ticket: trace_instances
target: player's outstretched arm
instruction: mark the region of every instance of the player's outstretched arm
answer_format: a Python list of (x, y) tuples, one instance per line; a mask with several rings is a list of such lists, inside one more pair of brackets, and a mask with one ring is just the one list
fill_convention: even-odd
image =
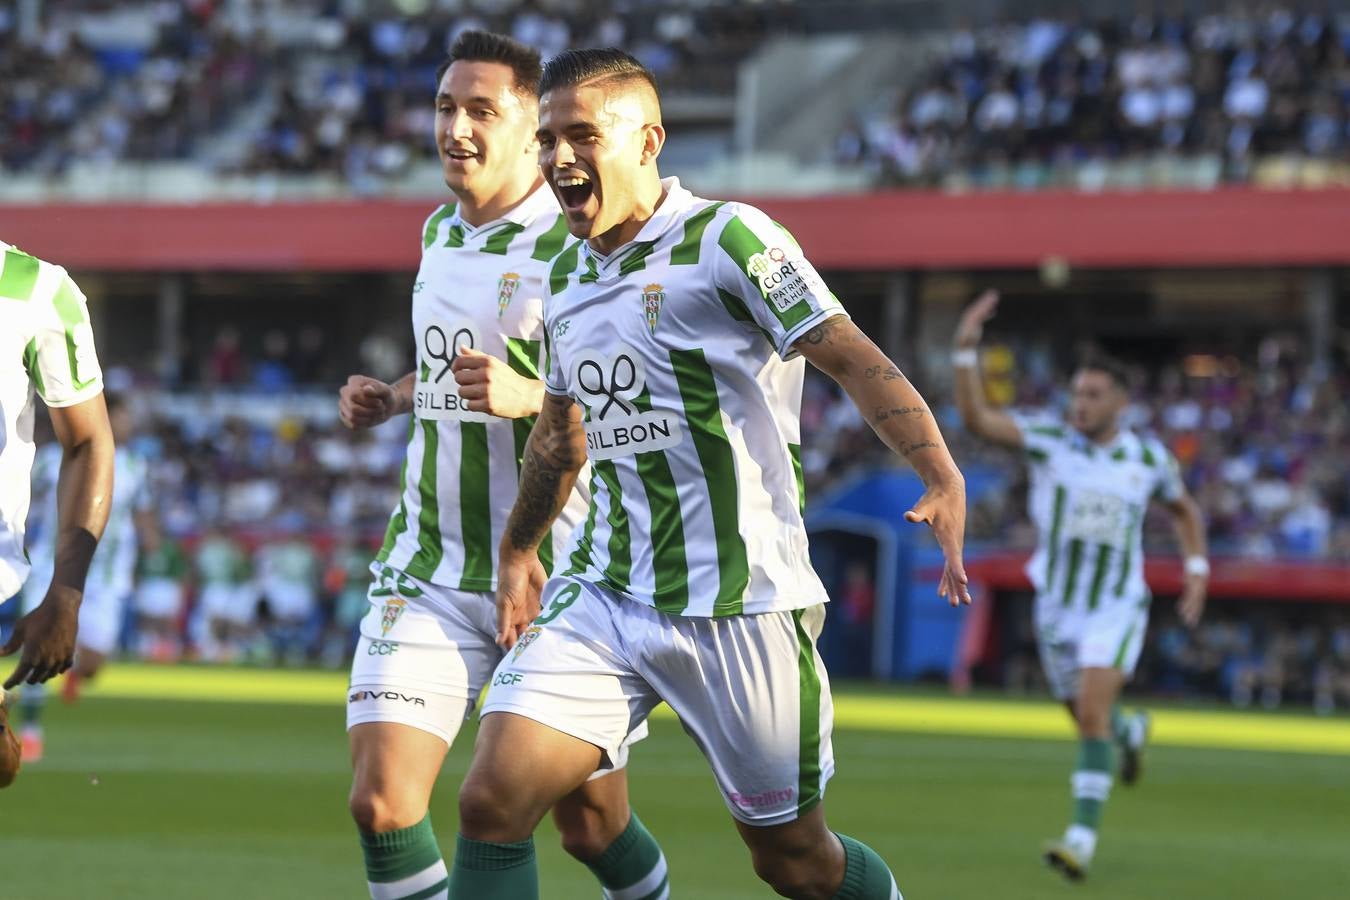
[(1209, 568), (1204, 517), (1198, 502), (1187, 492), (1183, 492), (1177, 500), (1164, 503), (1171, 519), (1181, 547), (1184, 559), (1184, 577), (1183, 590), (1178, 603), (1178, 613), (1188, 628), (1197, 625), (1203, 613), (1206, 601), (1209, 576)]
[(849, 318), (836, 315), (806, 333), (794, 346), (807, 359), (841, 385), (882, 440), (913, 467), (928, 490), (905, 518), (912, 523), (925, 522), (931, 527), (943, 551), (946, 561), (938, 592), (953, 604), (971, 602), (962, 557), (966, 511), (965, 482), (924, 399), (893, 363)]
[(351, 375), (339, 393), (339, 416), (343, 424), (350, 429), (356, 430), (376, 427), (396, 415), (411, 412), (413, 405), (412, 399), (415, 373), (409, 373), (392, 385), (366, 375)]
[(956, 402), (964, 425), (971, 433), (987, 441), (1014, 448), (1023, 446), (1022, 432), (1010, 415), (988, 406), (978, 365), (978, 348), (984, 324), (996, 314), (999, 297), (997, 291), (986, 290), (963, 313), (954, 337), (953, 361)]
[(585, 436), (579, 409), (570, 398), (546, 393), (540, 411), (525, 448), (518, 496), (509, 517), (499, 550), (497, 603), (498, 607), (498, 644), (509, 650), (539, 611), (540, 593), (544, 580), (544, 571), (537, 555), (539, 545), (564, 507), (586, 458)]
[(517, 373), (505, 362), (489, 354), (469, 348), (461, 348), (452, 364), (451, 370), (458, 385), (460, 398), (466, 401), (468, 410), (516, 420), (540, 413), (545, 394), (543, 382)]
[(114, 440), (102, 393), (70, 407), (51, 407), (49, 411), (55, 432), (64, 450), (58, 485), (58, 532), (53, 577), (43, 603), (19, 620), (9, 641), (0, 651), (5, 657), (22, 648), (19, 663), (4, 684), (7, 689), (23, 682), (39, 684), (71, 668), (75, 651), (78, 611), (90, 562), (107, 521), (113, 492)]

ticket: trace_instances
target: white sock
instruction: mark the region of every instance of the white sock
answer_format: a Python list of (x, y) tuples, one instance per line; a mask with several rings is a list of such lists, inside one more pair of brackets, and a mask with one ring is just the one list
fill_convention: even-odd
[(1097, 841), (1097, 831), (1081, 824), (1070, 824), (1066, 830), (1063, 841), (1069, 846), (1081, 857), (1084, 862), (1091, 859), (1095, 852)]

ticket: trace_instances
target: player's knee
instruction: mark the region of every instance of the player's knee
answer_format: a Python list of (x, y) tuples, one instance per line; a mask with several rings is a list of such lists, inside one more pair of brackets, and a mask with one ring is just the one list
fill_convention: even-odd
[(817, 849), (804, 844), (782, 844), (772, 847), (752, 850), (753, 865), (757, 876), (779, 895), (792, 898), (827, 898), (833, 895), (833, 886), (829, 884), (831, 870), (828, 858)]
[(416, 825), (426, 814), (426, 808), (398, 796), (356, 785), (349, 796), (349, 810), (356, 825), (363, 831), (373, 833), (385, 833)]
[(532, 830), (532, 823), (525, 823), (521, 836), (522, 823), (526, 817), (519, 803), (513, 801), (518, 795), (509, 785), (499, 785), (487, 778), (477, 777), (472, 772), (461, 786), (459, 796), (460, 831), (467, 837), (479, 840), (509, 842), (526, 838)]

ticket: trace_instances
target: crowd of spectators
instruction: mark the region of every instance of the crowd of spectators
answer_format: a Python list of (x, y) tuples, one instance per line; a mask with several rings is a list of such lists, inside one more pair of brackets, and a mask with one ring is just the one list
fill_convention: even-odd
[(373, 192), (418, 159), (435, 159), (432, 133), (434, 74), (454, 37), (467, 28), (486, 28), (511, 34), (551, 55), (569, 46), (620, 45), (629, 49), (661, 78), (665, 91), (728, 95), (735, 87), (735, 63), (769, 30), (789, 27), (791, 3), (683, 3), (665, 0), (199, 0), (124, 3), (45, 0), (40, 18), (29, 25), (13, 5), (0, 5), (0, 170), (57, 175), (73, 162), (196, 160), (223, 172), (332, 174), (357, 192)]
[(1176, 178), (1249, 180), (1259, 159), (1296, 158), (1321, 162), (1321, 178), (1350, 180), (1350, 18), (1328, 14), (1324, 3), (1300, 9), (1276, 5), (1240, 6), (1200, 17), (1146, 13), (1127, 19), (1094, 21), (1043, 18), (951, 33), (941, 43), (935, 59), (901, 90), (890, 109), (863, 115), (838, 138), (835, 157), (842, 163), (874, 166), (881, 181), (900, 184), (1026, 186), (1074, 182), (1093, 162), (1148, 159), (1212, 161), (1213, 169), (1175, 167)]

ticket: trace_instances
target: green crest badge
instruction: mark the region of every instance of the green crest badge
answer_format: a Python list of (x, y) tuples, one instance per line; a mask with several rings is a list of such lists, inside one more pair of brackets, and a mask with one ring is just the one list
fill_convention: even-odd
[(402, 597), (395, 596), (387, 599), (383, 605), (381, 626), (383, 635), (387, 636), (404, 612), (408, 602)]
[(503, 316), (518, 289), (520, 281), (520, 275), (511, 271), (502, 275), (498, 282), (498, 313), (499, 319)]
[(645, 286), (642, 294), (646, 321), (650, 332), (654, 335), (662, 306), (666, 298), (666, 293), (660, 283), (652, 283)]
[(512, 659), (517, 660), (527, 647), (537, 639), (542, 630), (541, 626), (535, 625), (531, 625), (521, 637), (515, 646)]

